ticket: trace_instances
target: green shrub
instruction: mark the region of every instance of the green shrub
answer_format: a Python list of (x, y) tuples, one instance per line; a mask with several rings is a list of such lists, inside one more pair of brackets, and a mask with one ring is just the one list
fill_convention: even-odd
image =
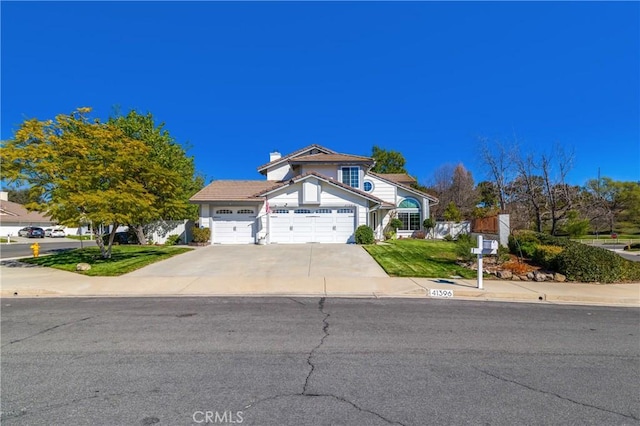
[(510, 254), (509, 248), (502, 245), (501, 244), (498, 248), (497, 257), (498, 263), (502, 263), (507, 262), (510, 260), (509, 252)]
[(530, 259), (533, 257), (536, 246), (541, 243), (537, 233), (530, 231), (519, 231), (521, 232), (514, 233), (509, 236), (508, 245), (509, 251), (514, 255)]
[(356, 229), (355, 236), (355, 240), (357, 244), (373, 244), (375, 240), (373, 230), (369, 226), (365, 225), (361, 225)]
[(209, 228), (193, 228), (192, 232), (193, 234), (193, 242), (198, 243), (205, 243), (209, 241), (210, 239), (210, 232)]
[(623, 275), (622, 266), (624, 259), (612, 252), (605, 249), (579, 244), (573, 244), (566, 247), (558, 257), (558, 270), (570, 280), (588, 282), (601, 282), (605, 283), (619, 281), (623, 279)]
[(454, 239), (452, 235), (448, 234), (443, 237), (444, 242), (445, 241), (450, 242), (454, 241)]
[(460, 234), (456, 241), (455, 250), (456, 256), (464, 261), (471, 261), (477, 256), (471, 253), (471, 249), (477, 246), (477, 244), (472, 237), (468, 234)]
[(563, 247), (552, 245), (538, 245), (535, 249), (532, 259), (535, 263), (549, 270), (557, 271), (559, 267), (559, 256), (563, 251)]
[[(623, 281), (640, 281), (640, 263), (627, 260), (613, 252), (603, 248), (585, 245), (565, 238), (556, 237), (546, 234), (524, 231), (509, 237), (509, 247), (512, 252), (520, 247), (524, 256), (528, 256), (524, 253), (531, 250), (530, 257), (543, 266), (566, 275), (568, 279), (573, 281), (609, 283)], [(517, 250), (514, 254), (518, 254)]]
[(389, 223), (389, 227), (395, 232), (400, 228), (403, 226), (403, 222), (400, 219), (396, 218), (392, 218)]
[(176, 234), (170, 234), (167, 238), (165, 242), (165, 245), (170, 246), (176, 245), (180, 243), (181, 242), (180, 237), (180, 235)]

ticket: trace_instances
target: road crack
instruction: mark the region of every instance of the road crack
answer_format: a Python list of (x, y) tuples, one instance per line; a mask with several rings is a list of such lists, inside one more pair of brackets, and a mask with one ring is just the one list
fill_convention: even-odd
[(3, 347), (30, 339), (41, 335), (47, 333), (56, 329), (64, 326), (76, 324), (94, 318), (92, 317), (88, 317), (73, 321), (65, 323), (59, 324), (40, 331), (32, 335), (19, 339), (14, 340), (9, 342), (9, 343), (2, 346)]
[(322, 321), (323, 327), (322, 326), (323, 335), (320, 341), (310, 352), (307, 358), (307, 362), (310, 367), (310, 370), (305, 380), (305, 381), (301, 395), (306, 395), (310, 379), (312, 375), (315, 370), (315, 365), (312, 361), (316, 351), (323, 345), (325, 340), (329, 335), (329, 326), (328, 319), (330, 316), (330, 314), (324, 311), (324, 304), (327, 298), (322, 297), (319, 302), (318, 308), (321, 313), (325, 315)]
[(474, 367), (474, 369), (484, 374), (499, 380), (517, 385), (529, 390), (543, 394), (553, 396), (562, 400), (570, 402), (584, 407), (596, 409), (600, 411), (606, 412), (618, 415), (627, 418), (635, 420), (640, 420), (640, 418), (631, 414), (626, 414), (611, 410), (586, 403), (582, 402), (560, 395), (556, 393), (539, 389), (517, 381), (505, 378), (481, 369)]
[(259, 404), (283, 398), (301, 397), (306, 398), (330, 398), (350, 406), (362, 413), (366, 413), (372, 415), (389, 424), (396, 425), (405, 426), (403, 423), (391, 420), (378, 413), (362, 407), (344, 397), (332, 394), (318, 393), (309, 392), (308, 388), (313, 374), (316, 368), (314, 361), (315, 354), (323, 345), (326, 339), (330, 336), (329, 329), (330, 326), (329, 321), (331, 314), (325, 311), (325, 306), (326, 298), (322, 297), (319, 302), (318, 309), (324, 316), (322, 323), (322, 327), (323, 335), (319, 342), (309, 353), (307, 357), (307, 363), (311, 368), (305, 379), (302, 392), (298, 393), (279, 394), (257, 400), (243, 407), (244, 409), (248, 409)]

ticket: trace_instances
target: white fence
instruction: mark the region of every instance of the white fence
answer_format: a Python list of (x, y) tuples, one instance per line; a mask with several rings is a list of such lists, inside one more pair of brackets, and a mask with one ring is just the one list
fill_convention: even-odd
[(444, 239), (448, 234), (455, 239), (461, 234), (469, 234), (471, 229), (471, 225), (470, 221), (454, 222), (441, 222), (437, 221), (434, 227), (431, 231), (428, 236), (435, 239)]

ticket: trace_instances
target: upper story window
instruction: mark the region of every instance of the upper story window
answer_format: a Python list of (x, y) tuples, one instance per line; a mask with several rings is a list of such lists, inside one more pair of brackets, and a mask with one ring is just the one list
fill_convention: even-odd
[(363, 186), (364, 191), (369, 192), (370, 192), (373, 190), (374, 186), (372, 182), (370, 181), (364, 181)]
[(359, 167), (342, 167), (342, 183), (350, 186), (356, 188), (360, 188), (359, 181)]

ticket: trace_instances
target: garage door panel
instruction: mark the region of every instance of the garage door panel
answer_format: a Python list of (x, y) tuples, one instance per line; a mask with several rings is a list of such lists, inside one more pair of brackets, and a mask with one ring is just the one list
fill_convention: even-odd
[(255, 217), (246, 214), (238, 215), (225, 214), (213, 218), (213, 236), (212, 243), (217, 244), (246, 244), (255, 243), (254, 235)]
[(297, 209), (305, 212), (293, 213), (292, 209), (289, 214), (279, 213), (270, 217), (270, 242), (275, 243), (307, 243), (311, 242), (326, 243), (347, 243), (353, 236), (355, 225), (355, 216), (352, 209), (320, 208), (316, 209)]

